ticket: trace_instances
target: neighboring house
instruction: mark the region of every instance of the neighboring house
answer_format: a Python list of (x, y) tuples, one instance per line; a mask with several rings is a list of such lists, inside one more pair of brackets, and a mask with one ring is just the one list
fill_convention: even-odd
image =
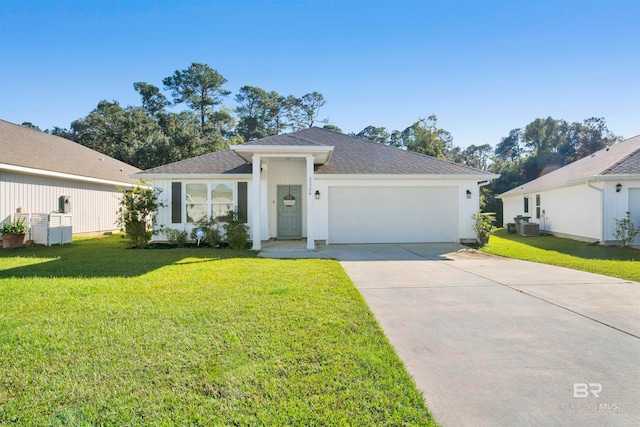
[[(636, 226), (640, 226), (640, 135), (606, 148), (502, 194), (497, 196), (503, 200), (504, 222), (511, 222), (516, 215), (531, 216), (531, 221), (538, 223), (541, 229), (558, 236), (593, 242), (598, 241), (604, 244), (617, 244), (614, 234), (616, 227), (615, 220), (625, 218), (626, 212), (630, 212), (632, 221)], [(640, 237), (633, 244), (640, 245)]]
[(66, 196), (66, 209), (72, 213), (72, 233), (90, 233), (111, 231), (117, 229), (116, 221), (121, 193), (116, 187), (133, 186), (137, 181), (128, 176), (141, 170), (69, 140), (0, 120), (0, 222), (15, 219), (15, 214), (19, 212), (30, 214), (58, 212), (60, 196)]
[(159, 211), (158, 220), (160, 226), (190, 231), (197, 220), (226, 212), (230, 208), (238, 208), (250, 226), (254, 249), (260, 249), (262, 240), (307, 238), (307, 249), (314, 249), (316, 241), (323, 241), (327, 244), (353, 243), (426, 242), (455, 242), (475, 239), (472, 216), (479, 208), (479, 188), (498, 176), (462, 165), (395, 148), (320, 128), (313, 127), (296, 132), (274, 136), (234, 146), (227, 150), (211, 153), (148, 170), (131, 176), (147, 180), (162, 191), (161, 196), (166, 206)]

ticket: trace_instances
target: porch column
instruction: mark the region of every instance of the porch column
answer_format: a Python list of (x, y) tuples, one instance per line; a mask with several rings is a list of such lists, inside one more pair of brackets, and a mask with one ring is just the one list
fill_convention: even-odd
[(314, 156), (306, 156), (306, 176), (307, 180), (306, 184), (307, 190), (307, 241), (307, 250), (315, 250), (315, 213), (314, 206), (315, 196), (313, 192), (314, 164)]
[(261, 250), (261, 218), (262, 214), (261, 203), (261, 157), (253, 154), (252, 159), (252, 204), (251, 202), (252, 210), (252, 250)]

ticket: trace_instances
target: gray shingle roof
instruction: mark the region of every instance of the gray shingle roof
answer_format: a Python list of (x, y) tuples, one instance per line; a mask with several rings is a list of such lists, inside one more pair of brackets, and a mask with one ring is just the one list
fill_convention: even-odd
[(563, 167), (501, 194), (499, 197), (503, 197), (555, 187), (567, 183), (573, 183), (601, 176), (636, 175), (640, 175), (640, 136), (636, 136), (596, 152), (591, 155), (576, 161)]
[(0, 119), (0, 163), (16, 166), (68, 174), (84, 177), (113, 181), (123, 183), (135, 183), (137, 179), (131, 179), (129, 175), (139, 172), (140, 169), (105, 155), (69, 140), (30, 129)]
[[(243, 145), (260, 146), (333, 146), (334, 150), (328, 163), (316, 167), (317, 174), (416, 174), (492, 176), (492, 174), (469, 167), (429, 156), (376, 143), (371, 141), (316, 127), (312, 127), (292, 133), (273, 136), (250, 142)], [(251, 165), (246, 164), (239, 156), (230, 150), (224, 150), (144, 171), (143, 174), (251, 173)]]

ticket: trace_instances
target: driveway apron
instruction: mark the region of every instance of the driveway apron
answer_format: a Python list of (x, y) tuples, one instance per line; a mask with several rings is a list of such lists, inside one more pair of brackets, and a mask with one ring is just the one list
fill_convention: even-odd
[(525, 425), (596, 426), (640, 426), (640, 283), (550, 266), (492, 256), (449, 244), (408, 244), (404, 245), (351, 245), (326, 247), (327, 255), (338, 259), (359, 290), (422, 392), (436, 420), (444, 426), (521, 426)]

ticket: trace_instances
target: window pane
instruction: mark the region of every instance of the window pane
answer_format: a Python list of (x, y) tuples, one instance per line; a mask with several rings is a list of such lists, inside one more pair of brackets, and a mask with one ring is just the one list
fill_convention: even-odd
[(208, 204), (186, 204), (187, 218), (187, 222), (192, 223), (198, 222), (207, 219), (207, 214)]
[(220, 217), (226, 215), (232, 208), (232, 204), (216, 204), (212, 205), (212, 216), (215, 217)]
[(211, 193), (211, 201), (214, 202), (230, 203), (233, 202), (233, 189), (232, 184), (228, 183), (221, 183), (219, 184), (213, 183)]
[(189, 204), (189, 202), (207, 202), (207, 184), (186, 184), (186, 200)]

